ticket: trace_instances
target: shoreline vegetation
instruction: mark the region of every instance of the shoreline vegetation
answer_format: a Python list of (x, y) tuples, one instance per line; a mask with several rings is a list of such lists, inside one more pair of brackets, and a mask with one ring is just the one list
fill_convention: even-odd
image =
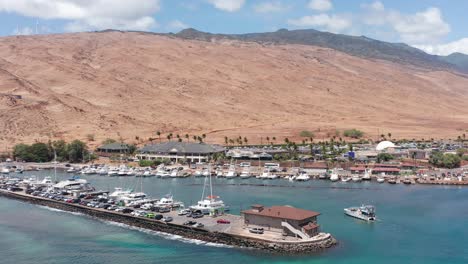
[[(364, 133), (356, 128), (342, 131), (336, 130), (333, 135), (328, 133), (329, 140), (319, 140), (315, 138), (317, 131), (304, 130), (299, 133), (300, 141), (293, 141), (286, 137), (281, 140), (275, 136), (262, 138), (261, 144), (249, 144), (249, 138), (241, 136), (233, 138), (224, 137), (224, 147), (228, 149), (245, 147), (250, 148), (279, 148), (285, 150), (282, 154), (273, 155), (273, 161), (283, 162), (290, 161), (301, 161), (304, 157), (304, 153), (299, 153), (298, 148), (308, 148), (307, 158), (311, 160), (326, 162), (329, 168), (341, 162), (356, 162), (350, 158), (346, 160), (340, 159), (345, 153), (352, 151), (359, 146), (387, 140), (392, 140), (397, 144), (413, 143), (418, 150), (429, 147), (438, 142), (434, 139), (392, 139), (392, 133), (379, 135), (379, 140), (364, 138)], [(54, 161), (74, 163), (82, 163), (93, 162), (100, 158), (97, 149), (93, 150), (88, 146), (95, 142), (94, 135), (88, 133), (86, 142), (76, 139), (69, 142), (62, 140), (43, 142), (36, 142), (30, 145), (22, 143), (15, 145), (11, 152), (0, 153), (0, 161), (8, 159), (30, 162), (47, 162)], [(136, 135), (136, 142), (128, 143), (109, 138), (101, 142), (101, 145), (120, 143), (128, 146), (128, 152), (106, 156), (111, 161), (118, 161), (127, 160), (136, 154), (139, 146), (146, 144), (154, 144), (171, 141), (205, 143), (207, 138), (206, 134), (197, 135), (164, 133), (157, 131), (154, 138), (149, 138), (146, 142)], [(432, 152), (427, 162), (436, 168), (459, 168), (462, 161), (468, 161), (468, 148), (466, 147), (468, 140), (465, 133), (454, 139), (445, 140), (450, 144), (457, 143), (462, 146), (453, 153), (443, 153), (437, 150)], [(169, 160), (159, 159), (154, 161), (141, 160), (138, 165), (142, 167), (154, 166), (171, 163)], [(377, 157), (377, 162), (390, 162), (399, 160), (388, 153), (380, 153)], [(217, 153), (210, 158), (215, 162), (228, 159), (221, 153)]]

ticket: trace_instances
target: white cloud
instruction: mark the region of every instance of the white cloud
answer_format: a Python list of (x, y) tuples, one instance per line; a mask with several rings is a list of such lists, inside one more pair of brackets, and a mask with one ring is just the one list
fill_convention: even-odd
[(318, 11), (327, 11), (332, 9), (333, 7), (331, 0), (311, 0), (310, 2), (309, 0), (308, 7), (311, 9)]
[(267, 13), (280, 12), (289, 9), (289, 6), (284, 5), (282, 2), (278, 1), (272, 1), (270, 2), (263, 2), (258, 4), (254, 6), (254, 11), (258, 13)]
[(152, 15), (160, 9), (159, 0), (141, 0), (137, 1), (127, 0), (17, 0), (13, 1), (9, 0), (0, 0), (0, 11), (15, 13), (25, 16), (34, 17), (45, 19), (60, 19), (72, 21), (65, 28), (70, 31), (97, 30), (109, 28), (127, 30), (148, 30), (157, 25)]
[(400, 40), (412, 44), (418, 44), (436, 42), (448, 34), (451, 30), (449, 24), (445, 22), (440, 9), (433, 7), (427, 8), (426, 10), (412, 14), (404, 14), (395, 10), (387, 10), (380, 0), (369, 4), (362, 5), (366, 12), (362, 17), (362, 21), (365, 25), (376, 26), (387, 26), (399, 35)]
[(14, 35), (30, 35), (34, 34), (34, 32), (32, 28), (28, 27), (22, 27), (20, 28), (16, 28), (13, 32)]
[(446, 36), (451, 30), (449, 24), (444, 21), (441, 13), (438, 8), (428, 8), (427, 10), (411, 15), (402, 16), (396, 14), (389, 17), (394, 29), (400, 34), (402, 40), (411, 43), (424, 43), (438, 41), (442, 37)]
[(206, 0), (210, 3), (216, 8), (221, 10), (229, 12), (233, 12), (237, 11), (241, 9), (245, 2), (245, 0)]
[(464, 38), (459, 40), (444, 44), (434, 45), (414, 45), (414, 47), (418, 48), (425, 51), (425, 52), (436, 55), (442, 55), (444, 56), (449, 55), (456, 52), (463, 53), (468, 55), (468, 38)]
[(316, 27), (324, 29), (331, 32), (337, 33), (342, 31), (351, 27), (352, 23), (351, 19), (346, 17), (337, 15), (319, 14), (320, 15), (309, 16), (305, 16), (298, 19), (292, 19), (288, 20), (288, 24), (293, 25), (299, 27)]
[(189, 25), (186, 24), (179, 20), (175, 20), (171, 21), (168, 25), (168, 29), (171, 30), (179, 30), (189, 28)]

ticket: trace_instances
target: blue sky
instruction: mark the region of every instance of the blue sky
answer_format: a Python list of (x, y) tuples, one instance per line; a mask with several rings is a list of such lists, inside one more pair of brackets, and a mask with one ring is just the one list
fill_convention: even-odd
[(64, 33), (108, 29), (138, 30), (158, 32), (176, 32), (189, 26), (203, 31), (222, 33), (239, 33), (272, 31), (282, 28), (294, 29), (307, 28), (353, 35), (365, 35), (369, 37), (392, 42), (404, 42), (434, 54), (446, 55), (453, 52), (468, 53), (468, 33), (465, 25), (468, 25), (468, 1), (418, 0), (300, 0), (293, 1), (279, 0), (115, 0), (0, 0), (0, 35)]

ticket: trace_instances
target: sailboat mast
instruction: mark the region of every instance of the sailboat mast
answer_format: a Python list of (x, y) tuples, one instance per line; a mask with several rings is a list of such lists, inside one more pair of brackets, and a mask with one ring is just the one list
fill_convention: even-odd
[(210, 196), (212, 200), (213, 195), (212, 188), (211, 173), (211, 164), (209, 167), (209, 177), (210, 191)]

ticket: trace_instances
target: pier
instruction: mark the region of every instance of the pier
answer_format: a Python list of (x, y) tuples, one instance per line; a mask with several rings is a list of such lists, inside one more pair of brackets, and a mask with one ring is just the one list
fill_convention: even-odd
[[(324, 233), (320, 233), (310, 238), (304, 239), (292, 236), (287, 236), (277, 231), (266, 229), (264, 234), (256, 234), (250, 233), (243, 220), (242, 216), (227, 214), (220, 215), (215, 217), (207, 216), (196, 219), (196, 221), (205, 225), (201, 228), (184, 225), (185, 222), (191, 219), (184, 216), (179, 216), (176, 211), (169, 212), (163, 215), (172, 217), (174, 221), (168, 222), (162, 221), (145, 217), (134, 216), (120, 212), (105, 210), (107, 209), (94, 208), (74, 203), (70, 203), (55, 200), (43, 197), (34, 196), (27, 194), (23, 190), (11, 191), (0, 188), (0, 196), (19, 200), (30, 203), (49, 207), (71, 212), (78, 212), (96, 218), (124, 224), (145, 229), (178, 235), (186, 238), (195, 239), (208, 242), (228, 245), (241, 248), (249, 248), (283, 254), (304, 254), (322, 251), (337, 244), (336, 240), (332, 235)], [(230, 224), (221, 224), (217, 222), (220, 219), (228, 220)]]

